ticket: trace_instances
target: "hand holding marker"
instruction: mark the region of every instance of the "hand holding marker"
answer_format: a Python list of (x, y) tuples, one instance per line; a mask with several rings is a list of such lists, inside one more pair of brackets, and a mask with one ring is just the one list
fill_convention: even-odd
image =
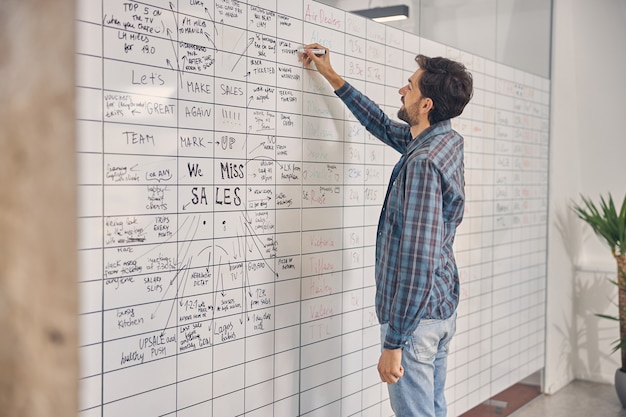
[(314, 69), (326, 78), (335, 91), (342, 87), (345, 83), (345, 81), (332, 67), (330, 61), (330, 51), (324, 46), (318, 43), (312, 43), (298, 48), (297, 51), (303, 51), (298, 54), (299, 59), (303, 64), (306, 69)]

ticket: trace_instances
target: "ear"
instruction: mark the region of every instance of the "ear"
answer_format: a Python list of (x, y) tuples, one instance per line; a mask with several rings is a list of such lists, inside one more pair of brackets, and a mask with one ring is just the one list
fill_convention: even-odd
[(428, 97), (424, 97), (426, 98), (422, 98), (420, 103), (419, 104), (420, 113), (423, 113), (428, 114), (434, 107), (434, 103), (432, 99)]

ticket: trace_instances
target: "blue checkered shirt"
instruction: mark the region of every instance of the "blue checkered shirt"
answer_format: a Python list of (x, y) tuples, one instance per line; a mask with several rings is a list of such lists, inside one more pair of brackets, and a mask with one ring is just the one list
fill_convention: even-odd
[(376, 283), (376, 313), (381, 324), (390, 323), (383, 348), (393, 349), (405, 347), (422, 319), (443, 319), (451, 317), (459, 303), (459, 284), (458, 271), (453, 252), (453, 243), (456, 229), (462, 220), (464, 208), (464, 187), (463, 138), (451, 128), (450, 120), (434, 123), (416, 138), (412, 138), (408, 124), (392, 120), (372, 101), (346, 82), (336, 93), (365, 128), (373, 135), (402, 154), (393, 170), (382, 209), (377, 230), (375, 275)]

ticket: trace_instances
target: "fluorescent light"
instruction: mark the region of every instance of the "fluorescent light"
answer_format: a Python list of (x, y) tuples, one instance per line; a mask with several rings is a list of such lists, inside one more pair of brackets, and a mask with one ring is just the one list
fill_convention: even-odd
[(371, 19), (378, 22), (387, 22), (399, 20), (407, 19), (409, 14), (407, 5), (398, 5), (396, 6), (382, 7), (378, 7), (367, 9), (352, 11), (352, 13)]
[(374, 21), (382, 23), (394, 21), (403, 20), (408, 19), (408, 16), (404, 15), (393, 15), (395, 16), (391, 16), (376, 18), (372, 18)]

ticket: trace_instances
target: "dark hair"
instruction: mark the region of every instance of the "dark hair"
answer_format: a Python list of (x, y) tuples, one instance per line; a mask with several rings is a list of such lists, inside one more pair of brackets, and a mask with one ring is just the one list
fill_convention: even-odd
[(432, 58), (419, 54), (415, 59), (419, 66), (423, 71), (419, 81), (419, 88), (423, 97), (430, 98), (434, 104), (433, 108), (429, 114), (429, 122), (433, 124), (440, 121), (453, 118), (461, 114), (464, 108), (470, 100), (473, 94), (473, 79), (471, 74), (462, 63), (439, 57)]

